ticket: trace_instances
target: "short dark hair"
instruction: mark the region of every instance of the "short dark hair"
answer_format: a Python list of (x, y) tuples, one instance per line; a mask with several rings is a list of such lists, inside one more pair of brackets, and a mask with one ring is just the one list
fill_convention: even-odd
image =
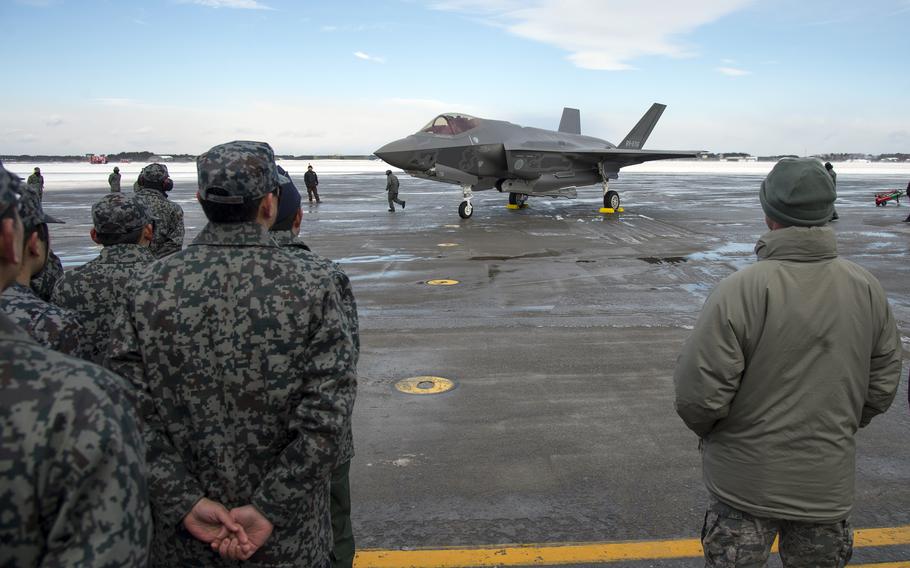
[(125, 234), (101, 233), (96, 232), (95, 236), (97, 241), (104, 246), (109, 246), (121, 244), (138, 244), (143, 234), (144, 226), (142, 228)]
[[(245, 199), (242, 204), (229, 204), (221, 203), (205, 200), (201, 200), (201, 206), (208, 220), (214, 223), (233, 223), (252, 222), (256, 221), (259, 208), (262, 200), (265, 196)], [(228, 196), (227, 192), (219, 188), (209, 188), (206, 193), (213, 195)]]
[(47, 224), (43, 223), (36, 226), (24, 228), (23, 245), (23, 251), (32, 234), (37, 233), (39, 241), (49, 244), (49, 230)]

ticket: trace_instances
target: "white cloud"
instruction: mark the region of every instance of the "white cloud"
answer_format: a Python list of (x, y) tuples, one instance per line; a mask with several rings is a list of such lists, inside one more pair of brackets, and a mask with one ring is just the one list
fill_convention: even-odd
[(450, 103), (433, 99), (405, 98), (392, 98), (385, 101), (388, 104), (405, 107), (419, 109), (424, 109), (433, 112), (442, 112), (453, 111), (468, 112), (467, 105), (455, 103)]
[(180, 0), (181, 3), (190, 3), (208, 7), (217, 8), (249, 9), (258, 10), (272, 10), (274, 9), (256, 0)]
[(680, 37), (690, 33), (699, 27), (713, 22), (745, 6), (755, 0), (692, 0), (683, 3), (672, 0), (660, 0), (644, 3), (630, 2), (622, 0), (532, 0), (525, 2), (510, 0), (447, 0), (429, 3), (431, 8), (485, 16), (517, 36), (552, 45), (569, 52), (568, 59), (578, 67), (601, 70), (617, 70), (632, 69), (631, 62), (643, 56), (689, 57), (694, 55), (695, 50), (681, 41)]
[(47, 126), (54, 127), (64, 124), (64, 119), (57, 115), (53, 115), (46, 118), (45, 123)]
[(356, 58), (367, 61), (378, 63), (385, 63), (385, 59), (377, 56), (373, 56), (361, 51), (357, 51), (353, 53)]
[(740, 76), (750, 75), (752, 73), (746, 70), (730, 67), (719, 67), (715, 69), (724, 75), (737, 77)]

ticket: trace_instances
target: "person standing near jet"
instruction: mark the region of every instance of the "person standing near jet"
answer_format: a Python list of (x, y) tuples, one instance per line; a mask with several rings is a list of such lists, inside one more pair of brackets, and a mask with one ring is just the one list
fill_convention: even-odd
[[(910, 200), (910, 182), (908, 182), (906, 192), (908, 199), (909, 202)], [(908, 215), (904, 222), (910, 222), (910, 215)]]
[[(359, 337), (357, 308), (350, 281), (338, 264), (316, 254), (299, 238), (303, 213), (300, 207), (301, 195), (287, 173), (279, 165), (278, 169), (281, 191), (276, 221), (269, 231), (273, 239), (286, 251), (299, 259), (305, 269), (316, 266), (330, 273), (340, 295), (344, 315), (353, 340), (354, 348), (352, 357), (355, 367), (359, 356)], [(352, 568), (355, 554), (355, 544), (351, 519), (351, 503), (349, 473), (350, 463), (354, 456), (354, 450), (351, 423), (349, 418), (346, 423), (339, 453), (338, 464), (332, 472), (330, 488), (330, 511), (333, 539), (332, 568)]]
[(122, 193), (113, 193), (107, 195), (92, 207), (93, 227), (90, 235), (94, 242), (103, 246), (100, 256), (72, 270), (54, 289), (51, 300), (54, 304), (74, 312), (84, 326), (90, 350), (89, 360), (102, 365), (108, 347), (111, 328), (118, 313), (127, 306), (130, 284), (141, 280), (141, 272), (156, 260), (148, 247), (153, 237), (154, 225), (151, 215), (145, 206), (135, 196), (129, 197)]
[(27, 185), (36, 189), (38, 195), (40, 200), (43, 200), (44, 179), (39, 167), (35, 167), (33, 173), (27, 179)]
[(36, 192), (27, 187), (19, 201), (19, 212), (24, 231), (23, 245), (17, 278), (0, 296), (0, 308), (13, 322), (24, 330), (38, 343), (65, 354), (87, 359), (89, 348), (82, 326), (74, 313), (49, 303), (38, 296), (30, 286), (30, 281), (47, 266), (49, 247), (48, 223), (62, 223), (57, 219), (45, 214)]
[(404, 210), (406, 202), (398, 199), (399, 187), (399, 179), (393, 174), (391, 170), (386, 170), (387, 182), (386, 190), (388, 193), (389, 212), (395, 212), (394, 203), (399, 204)]
[(112, 173), (109, 176), (108, 180), (110, 187), (111, 192), (121, 192), (121, 176), (119, 168), (115, 166)]
[[(3, 497), (3, 521), (0, 525), (0, 566), (112, 566), (138, 568), (146, 566), (152, 527), (146, 478), (145, 445), (122, 379), (98, 366), (61, 354), (38, 344), (0, 312), (0, 456), (0, 475)], [(22, 252), (24, 228), (17, 207), (20, 180), (0, 166), (0, 293), (17, 280)]]
[[(830, 162), (826, 162), (825, 167), (834, 184), (835, 188), (835, 194), (836, 192), (836, 183), (837, 175), (834, 170), (833, 166)], [(840, 219), (835, 207), (831, 220), (835, 220)]]
[(151, 252), (159, 259), (181, 250), (185, 234), (184, 219), (184, 213), (180, 205), (168, 199), (166, 194), (174, 187), (165, 164), (153, 163), (143, 168), (137, 180), (139, 188), (135, 195), (147, 207), (155, 221), (155, 231), (153, 240), (150, 247)]
[(755, 246), (759, 262), (722, 280), (709, 296), (679, 358), (674, 375), (677, 414), (699, 438), (704, 479), (710, 498), (701, 538), (707, 567), (764, 566), (776, 535), (780, 535), (780, 553), (784, 566), (845, 566), (852, 554), (853, 538), (849, 520), (854, 502), (856, 432), (892, 405), (900, 379), (902, 350), (899, 331), (884, 291), (874, 275), (837, 255), (835, 231), (826, 225), (831, 216), (836, 195), (833, 182), (818, 159), (785, 159), (778, 162), (762, 183), (759, 197), (769, 230)]
[(280, 190), (273, 149), (263, 142), (235, 141), (213, 147), (197, 157), (198, 199), (209, 222), (186, 249), (152, 264), (132, 288), (129, 303), (113, 327), (107, 366), (134, 384), (149, 451), (150, 495), (156, 514), (151, 566), (226, 566), (219, 554), (262, 568), (300, 566), (324, 568), (328, 564), (332, 537), (328, 503), (330, 475), (337, 464), (345, 424), (349, 421), (356, 390), (354, 344), (330, 273), (315, 266), (306, 266), (278, 246), (268, 233), (276, 218)]
[(313, 169), (312, 165), (308, 165), (307, 171), (304, 175), (304, 183), (307, 190), (309, 202), (312, 203), (315, 196), (315, 200), (318, 204), (321, 201), (318, 193), (318, 177)]

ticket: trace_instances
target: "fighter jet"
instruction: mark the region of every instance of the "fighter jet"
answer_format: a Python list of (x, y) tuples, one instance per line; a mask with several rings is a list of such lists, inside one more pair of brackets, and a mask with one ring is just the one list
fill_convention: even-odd
[(604, 207), (616, 210), (620, 207), (619, 193), (609, 189), (609, 180), (616, 179), (622, 167), (654, 160), (694, 157), (700, 152), (681, 151), (641, 150), (666, 106), (655, 102), (618, 146), (601, 139), (581, 134), (579, 109), (564, 108), (558, 131), (525, 127), (503, 121), (480, 118), (458, 113), (440, 114), (416, 133), (388, 144), (375, 151), (375, 156), (415, 177), (461, 185), (463, 200), (458, 209), (460, 217), (467, 219), (473, 215), (473, 191), (496, 189), (501, 192), (509, 192), (509, 206), (524, 207), (529, 196), (576, 197), (576, 188), (602, 183)]

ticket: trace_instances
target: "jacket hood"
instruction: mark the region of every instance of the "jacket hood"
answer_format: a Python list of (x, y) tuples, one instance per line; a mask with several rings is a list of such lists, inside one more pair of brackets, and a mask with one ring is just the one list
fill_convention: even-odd
[(826, 227), (789, 227), (768, 232), (759, 239), (755, 247), (755, 252), (760, 260), (786, 260), (802, 262), (811, 262), (838, 257), (835, 234), (832, 228)]

